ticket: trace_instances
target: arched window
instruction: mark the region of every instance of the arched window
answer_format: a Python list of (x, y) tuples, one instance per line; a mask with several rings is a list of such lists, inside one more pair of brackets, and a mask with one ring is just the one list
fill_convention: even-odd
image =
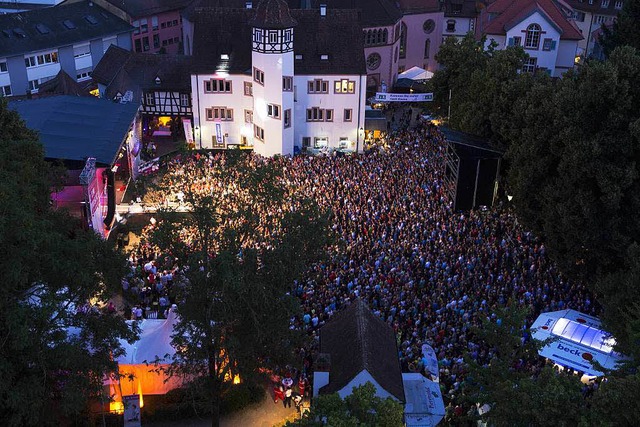
[(376, 31), (376, 44), (380, 44), (381, 43), (382, 35), (381, 30), (379, 29), (377, 30)]
[(424, 54), (424, 58), (429, 58), (430, 56), (430, 39), (428, 39), (425, 41)]
[(541, 32), (541, 27), (537, 24), (532, 24), (527, 27), (526, 34), (525, 44), (525, 48), (530, 49), (538, 49), (539, 45), (540, 38)]
[(405, 58), (406, 56), (407, 40), (407, 27), (405, 23), (401, 21), (400, 42), (400, 50), (399, 54), (400, 58)]
[(385, 45), (388, 41), (388, 30), (386, 29), (384, 29), (383, 34), (383, 43), (385, 43)]
[(366, 44), (369, 45), (372, 43), (372, 32), (373, 31), (369, 30), (367, 32), (367, 39)]

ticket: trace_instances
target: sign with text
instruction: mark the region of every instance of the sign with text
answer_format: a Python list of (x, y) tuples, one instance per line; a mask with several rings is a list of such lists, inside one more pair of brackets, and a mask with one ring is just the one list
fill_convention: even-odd
[(124, 427), (141, 427), (141, 413), (139, 403), (140, 397), (136, 394), (134, 395), (129, 395), (123, 396), (124, 412)]
[(377, 102), (429, 102), (433, 101), (433, 93), (410, 94), (394, 93), (385, 93), (377, 92), (374, 99)]

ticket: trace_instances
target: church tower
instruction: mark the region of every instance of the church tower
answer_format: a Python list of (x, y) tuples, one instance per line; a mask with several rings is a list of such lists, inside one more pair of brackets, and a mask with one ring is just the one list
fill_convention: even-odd
[(255, 15), (250, 24), (252, 28), (252, 51), (254, 152), (268, 157), (276, 154), (293, 155), (294, 139), (293, 119), (294, 103), (294, 60), (293, 43), (294, 27), (298, 24), (291, 16), (287, 3), (283, 0), (262, 0), (256, 9)]

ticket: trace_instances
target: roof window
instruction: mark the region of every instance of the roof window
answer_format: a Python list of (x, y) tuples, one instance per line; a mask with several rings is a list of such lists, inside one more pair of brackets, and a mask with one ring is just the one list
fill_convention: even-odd
[(64, 20), (63, 23), (64, 27), (70, 30), (75, 29), (76, 29), (76, 25), (71, 21), (67, 19), (68, 20)]
[(297, 60), (301, 60), (303, 59), (303, 55), (301, 54), (295, 54), (295, 59)]
[(229, 60), (229, 55), (227, 54), (221, 54), (220, 58), (222, 59), (220, 60)]
[(320, 4), (320, 15), (322, 16), (326, 16), (327, 10), (327, 5), (325, 4)]
[(26, 38), (27, 36), (27, 35), (23, 29), (19, 28), (15, 28), (14, 30), (13, 28), (13, 32), (17, 37), (22, 38)]
[(84, 18), (89, 24), (93, 25), (97, 25), (98, 23), (97, 19), (92, 15), (85, 15)]
[(320, 55), (320, 59), (323, 60), (327, 60), (329, 59), (329, 55), (325, 54), (321, 54), (323, 55)]
[(39, 23), (40, 24), (36, 24), (36, 29), (39, 33), (43, 35), (51, 33), (48, 27), (46, 25)]

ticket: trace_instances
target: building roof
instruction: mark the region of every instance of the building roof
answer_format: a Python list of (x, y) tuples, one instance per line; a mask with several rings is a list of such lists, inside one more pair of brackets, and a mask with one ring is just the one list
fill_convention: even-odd
[(194, 0), (104, 0), (112, 5), (125, 12), (134, 19), (145, 17), (171, 11), (181, 10), (187, 7)]
[(361, 19), (364, 28), (394, 25), (402, 18), (402, 12), (392, 0), (288, 0), (290, 9), (304, 9), (315, 10), (318, 14), (320, 5), (323, 4), (327, 6), (327, 12), (333, 9), (357, 9), (361, 11), (362, 18)]
[(126, 22), (96, 5), (87, 1), (10, 14), (0, 15), (0, 57), (4, 57), (65, 46), (111, 35), (115, 35), (132, 31), (132, 27)]
[[(302, 59), (295, 60), (295, 75), (311, 74), (366, 74), (364, 51), (359, 12), (352, 9), (328, 9), (326, 17), (321, 17), (318, 11), (310, 9), (306, 10), (294, 9), (290, 11), (292, 18), (299, 23), (294, 32), (294, 50), (296, 55), (302, 55)], [(216, 72), (239, 73), (250, 74), (252, 65), (252, 42), (250, 22), (255, 13), (254, 9), (202, 7), (192, 10), (191, 19), (194, 24), (194, 39), (193, 44), (194, 72), (212, 74)], [(328, 59), (321, 59), (321, 55), (328, 55)], [(221, 60), (223, 54), (230, 59)]]
[(444, 16), (449, 18), (466, 17), (472, 18), (478, 16), (478, 7), (479, 3), (474, 0), (444, 0), (443, 6)]
[(542, 14), (553, 25), (557, 28), (561, 35), (561, 40), (581, 40), (583, 37), (574, 22), (567, 16), (563, 12), (557, 3), (553, 0), (498, 0), (488, 5), (483, 15), (481, 21), (481, 33), (486, 34), (505, 35), (506, 31), (536, 11)]
[(80, 84), (72, 77), (68, 75), (65, 71), (61, 70), (54, 78), (43, 83), (39, 86), (38, 93), (38, 97), (57, 95), (88, 96), (92, 96), (87, 89)]
[(191, 88), (190, 77), (193, 57), (181, 55), (168, 55), (131, 52), (116, 46), (111, 45), (95, 69), (92, 76), (95, 82), (106, 85), (106, 99), (113, 99), (118, 93), (123, 94), (127, 91), (132, 91), (138, 98), (144, 91), (155, 90), (185, 92), (190, 92)]
[[(588, 1), (580, 0), (566, 0), (566, 3), (573, 9), (585, 12), (589, 12), (593, 14), (615, 16), (620, 12), (620, 9), (616, 9), (615, 6), (617, 2), (614, 0), (609, 1), (606, 3), (602, 2), (602, 0), (596, 0), (590, 5)], [(606, 7), (603, 7), (603, 4), (606, 4)]]
[(438, 12), (442, 10), (441, 4), (440, 0), (398, 0), (397, 3), (404, 14), (414, 14), (427, 13)]
[(367, 370), (380, 386), (400, 401), (405, 401), (401, 370), (397, 351), (395, 335), (392, 328), (381, 319), (373, 314), (362, 300), (357, 299), (347, 308), (339, 312), (325, 325), (320, 330), (320, 352), (330, 354), (331, 362), (329, 374), (329, 383), (320, 389), (321, 393), (332, 393), (341, 390), (361, 371)]
[(80, 97), (63, 95), (30, 100), (9, 101), (9, 108), (17, 111), (28, 127), (39, 132), (41, 142), (45, 149), (45, 157), (53, 159), (70, 160), (84, 160), (88, 157), (95, 157), (99, 164), (109, 166), (114, 162), (118, 151), (137, 113), (138, 103), (121, 104), (94, 97)]
[(281, 29), (294, 27), (298, 24), (292, 17), (287, 3), (283, 0), (260, 0), (253, 17), (250, 22), (250, 26), (265, 29)]

